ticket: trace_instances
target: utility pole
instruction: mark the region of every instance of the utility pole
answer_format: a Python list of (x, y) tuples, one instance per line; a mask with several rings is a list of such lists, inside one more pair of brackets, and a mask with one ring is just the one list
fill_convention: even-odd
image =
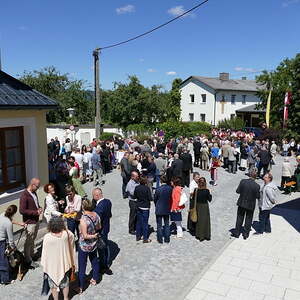
[(93, 52), (94, 60), (94, 71), (95, 91), (95, 111), (96, 109), (95, 118), (95, 129), (96, 139), (97, 137), (98, 139), (102, 132), (101, 122), (100, 103), (101, 99), (100, 90), (100, 86), (99, 81), (100, 83), (99, 66), (99, 62), (100, 48), (96, 48)]

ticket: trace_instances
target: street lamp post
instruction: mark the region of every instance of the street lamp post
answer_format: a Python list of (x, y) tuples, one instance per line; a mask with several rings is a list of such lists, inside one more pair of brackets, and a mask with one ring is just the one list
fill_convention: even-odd
[(95, 116), (95, 132), (96, 138), (100, 138), (99, 137), (101, 134), (101, 123), (100, 104), (100, 96), (101, 98), (100, 91), (100, 87), (99, 80), (100, 82), (99, 67), (99, 62), (100, 48), (98, 48), (93, 51), (94, 63), (94, 70), (95, 90), (95, 107), (96, 111)]

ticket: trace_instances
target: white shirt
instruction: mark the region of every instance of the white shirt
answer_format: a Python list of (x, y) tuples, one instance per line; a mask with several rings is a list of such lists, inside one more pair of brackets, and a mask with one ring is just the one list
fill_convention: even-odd
[(75, 160), (78, 164), (80, 168), (82, 168), (83, 162), (83, 155), (79, 153), (75, 153), (74, 156)]
[(98, 205), (100, 202), (101, 201), (106, 198), (103, 198), (105, 197), (102, 198), (98, 200), (97, 200), (96, 204)]
[(28, 191), (34, 200), (36, 207), (39, 208), (39, 205), (38, 200), (36, 194), (31, 192), (32, 191)]
[(190, 194), (193, 194), (196, 188), (198, 188), (198, 184), (194, 181), (196, 180), (192, 180), (190, 184), (189, 190)]

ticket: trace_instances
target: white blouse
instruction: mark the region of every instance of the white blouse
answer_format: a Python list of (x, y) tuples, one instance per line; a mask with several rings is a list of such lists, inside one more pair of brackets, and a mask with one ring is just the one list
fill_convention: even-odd
[(44, 217), (46, 218), (47, 222), (48, 223), (52, 216), (61, 216), (61, 214), (58, 210), (58, 204), (56, 200), (55, 200), (51, 194), (47, 194), (45, 201), (45, 205), (46, 207), (44, 213)]

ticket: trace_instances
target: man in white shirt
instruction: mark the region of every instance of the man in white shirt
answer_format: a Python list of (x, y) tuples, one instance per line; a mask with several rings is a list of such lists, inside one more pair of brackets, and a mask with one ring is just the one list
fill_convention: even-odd
[[(192, 209), (194, 206), (194, 201), (193, 196), (196, 188), (197, 190), (198, 186), (198, 183), (200, 178), (200, 174), (198, 172), (194, 172), (193, 175), (193, 179), (190, 184), (189, 188), (190, 196), (190, 204), (189, 209)], [(195, 223), (194, 223), (190, 220), (190, 216), (188, 216), (187, 227), (189, 231), (192, 235), (194, 235), (195, 229)]]

